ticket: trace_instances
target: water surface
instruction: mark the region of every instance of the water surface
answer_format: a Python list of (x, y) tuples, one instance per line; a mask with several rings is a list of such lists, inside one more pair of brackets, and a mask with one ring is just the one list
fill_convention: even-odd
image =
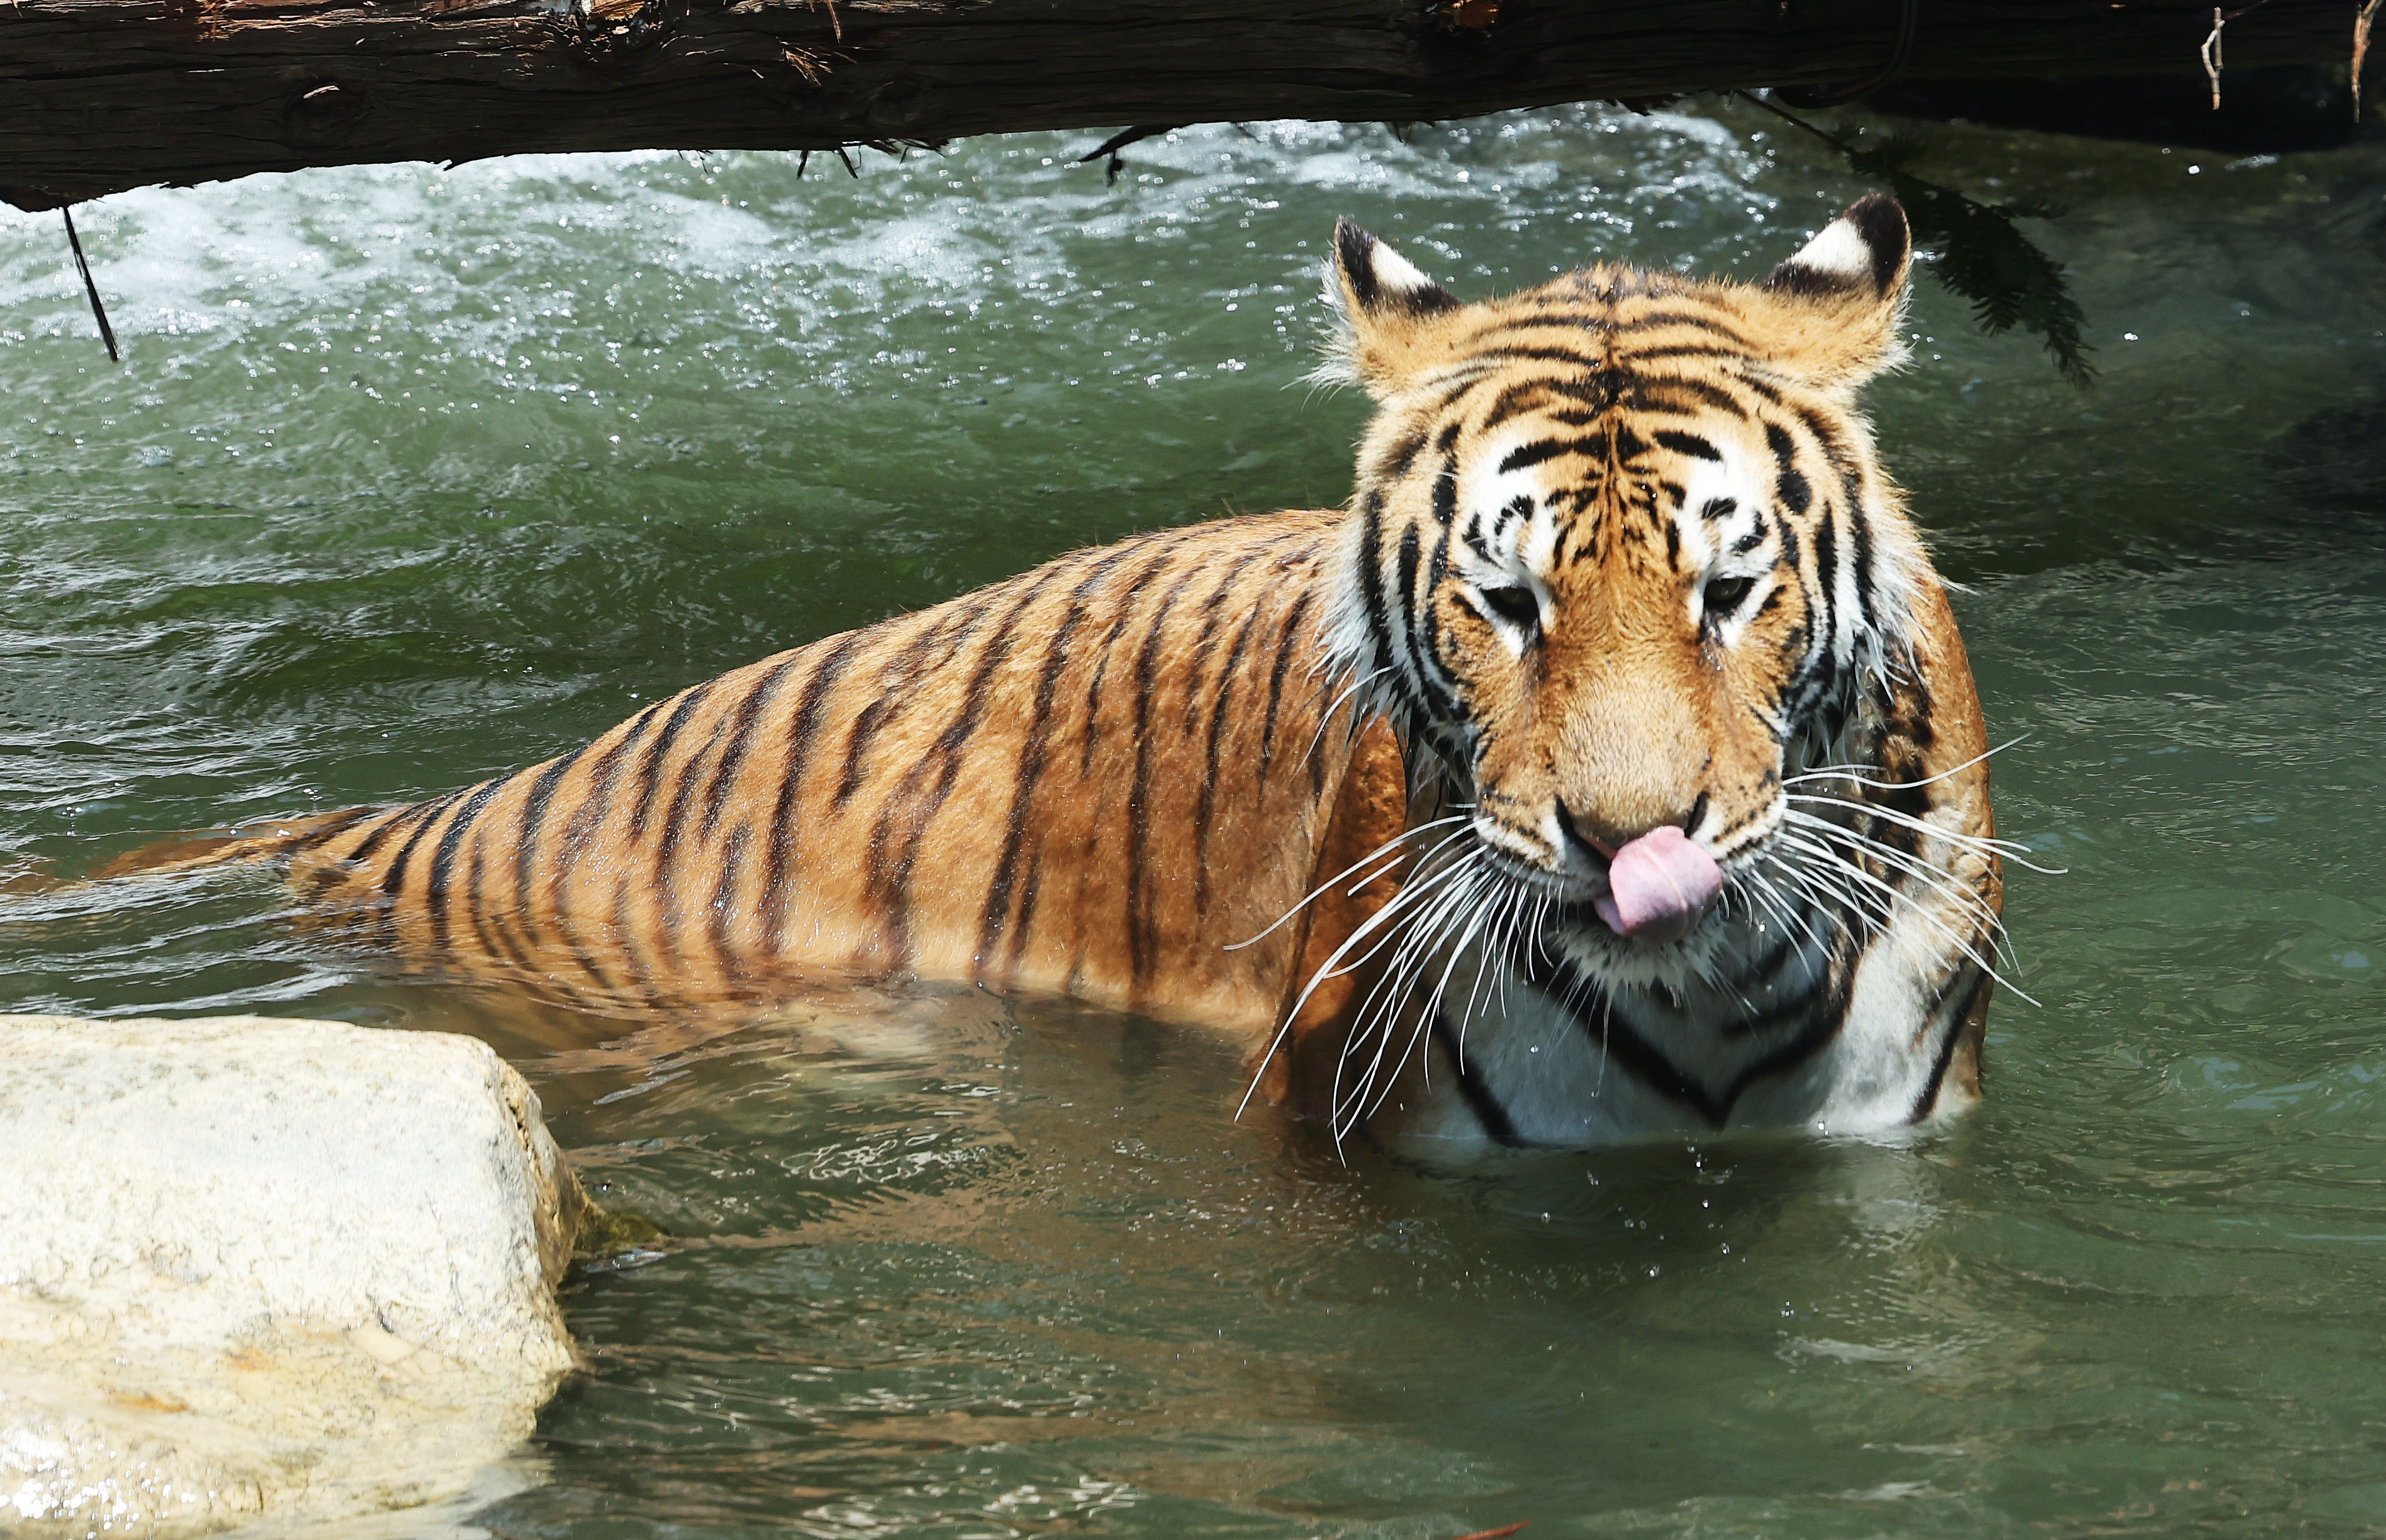
[[(273, 894), (241, 884), (0, 896), (0, 1007), (108, 1015), (251, 1010), (480, 1033), (531, 1075), (582, 1171), (674, 1238), (575, 1279), (567, 1308), (590, 1358), (479, 1524), (507, 1536), (1199, 1534), (1438, 1537), (1530, 1519), (1531, 1534), (1773, 1536), (2366, 1534), (2386, 1526), (2386, 1136), (2379, 682), (2386, 677), (2386, 153), (2377, 145), (2273, 160), (1951, 129), (1927, 169), (1980, 189), (2053, 193), (2075, 212), (2033, 231), (2074, 271), (2103, 383), (2071, 391), (2028, 338), (1985, 338), (1928, 278), (1917, 287), (1914, 368), (1872, 392), (1882, 443), (1951, 578), (1995, 734), (2000, 823), (2069, 874), (2012, 880), (2016, 983), (1991, 1020), (1989, 1104), (1948, 1134), (1905, 1148), (1766, 1136), (1499, 1160), (1456, 1176), (1335, 1153), (1264, 1111), (1233, 1123), (1234, 1056), (1205, 1037), (1088, 1009), (922, 987), (800, 1002), (735, 1033), (578, 1015), (383, 973), (275, 925)], [(0, 871), (74, 873), (160, 831), (441, 791), (578, 744), (656, 695), (778, 648), (953, 595), (1076, 545), (1234, 510), (1341, 502), (1363, 402), (1306, 391), (1330, 219), (1350, 213), (1465, 295), (1605, 257), (1757, 275), (1863, 187), (1767, 118), (1577, 110), (1415, 131), (1282, 125), (1191, 130), (1134, 147), (1116, 186), (1071, 163), (1087, 135), (995, 139), (846, 175), (775, 156), (561, 157), (323, 172), (107, 199), (81, 219), (129, 360), (106, 364), (50, 217), (0, 219)]]

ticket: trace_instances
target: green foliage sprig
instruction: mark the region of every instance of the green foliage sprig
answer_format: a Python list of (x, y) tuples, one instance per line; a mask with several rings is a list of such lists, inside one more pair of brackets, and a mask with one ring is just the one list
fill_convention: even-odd
[(2065, 210), (2041, 199), (2025, 197), (1990, 205), (1907, 169), (1925, 146), (1905, 134), (1868, 140), (1846, 124), (1826, 131), (1760, 97), (1739, 92), (1739, 95), (1835, 147), (1856, 175), (1886, 185), (1905, 209), (1917, 245), (1936, 247), (1940, 257), (1932, 268), (1945, 286), (1972, 303), (1975, 321), (1990, 335), (2019, 326), (2042, 336), (2062, 377), (2082, 388), (2095, 379), (2080, 332), (2086, 319), (2064, 276), (2064, 269), (2028, 240), (2014, 223), (2019, 218), (2056, 218)]

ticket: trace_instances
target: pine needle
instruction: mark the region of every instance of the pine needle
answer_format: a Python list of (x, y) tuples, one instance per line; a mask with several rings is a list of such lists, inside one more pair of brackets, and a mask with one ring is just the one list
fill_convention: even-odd
[(2018, 326), (2041, 336), (2062, 377), (2083, 389), (2096, 378), (2085, 357), (2091, 349), (2080, 337), (2086, 319), (2065, 278), (2065, 269), (2020, 232), (2016, 219), (2057, 218), (2064, 210), (2041, 199), (2021, 198), (1997, 204), (1983, 203), (1953, 187), (1920, 177), (1906, 169), (1925, 148), (1906, 134), (1865, 142), (1847, 124), (1827, 131), (1764, 99), (1741, 91), (1738, 95), (1835, 147), (1859, 177), (1886, 185), (1905, 209), (1917, 246), (1937, 247), (1940, 258), (1932, 268), (1944, 286), (1971, 302), (1975, 320), (1984, 332), (1998, 334)]

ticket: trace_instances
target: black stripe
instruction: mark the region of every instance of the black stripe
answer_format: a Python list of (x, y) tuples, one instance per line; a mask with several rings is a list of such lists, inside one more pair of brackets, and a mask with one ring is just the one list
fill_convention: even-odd
[[(1493, 365), (1486, 362), (1471, 361), (1456, 367), (1457, 370), (1445, 379), (1440, 394), (1435, 400), (1417, 408), (1411, 414), (1438, 419), (1455, 409), (1462, 401), (1480, 385), (1497, 379), (1501, 371)], [(1454, 423), (1445, 432), (1446, 437), (1462, 425)]]
[[(910, 883), (927, 826), (951, 793), (968, 747), (983, 718), (995, 678), (1009, 657), (1021, 619), (1050, 585), (1056, 574), (1048, 567), (1015, 587), (1016, 599), (986, 641), (962, 695), (961, 706), (923, 757), (910, 769), (880, 814), (871, 836), (872, 866), (869, 884), (885, 929), (888, 969), (906, 968), (910, 960)], [(898, 817), (909, 821), (892, 851)], [(921, 789), (933, 774), (934, 782), (923, 797)]]
[(831, 811), (840, 811), (858, 792), (868, 770), (868, 750), (885, 720), (899, 712), (900, 703), (893, 692), (901, 685), (890, 685), (882, 679), (882, 693), (868, 702), (856, 716), (848, 739), (839, 780), (831, 798)]
[(1211, 899), (1211, 871), (1207, 857), (1212, 824), (1222, 745), (1238, 669), (1261, 614), (1261, 607), (1254, 603), (1238, 629), (1216, 676), (1206, 736), (1205, 769), (1195, 816), (1196, 914), (1207, 916)]
[(1813, 501), (1812, 486), (1796, 466), (1796, 444), (1790, 433), (1777, 424), (1768, 421), (1764, 425), (1768, 444), (1777, 461), (1777, 496), (1783, 507), (1792, 515), (1803, 515)]
[(1478, 430), (1487, 432), (1519, 416), (1526, 415), (1542, 403), (1550, 394), (1540, 381), (1526, 381), (1510, 385), (1500, 394), (1486, 409)]
[(735, 885), (752, 833), (752, 824), (740, 821), (724, 843), (721, 856), (720, 871), (707, 912), (706, 938), (717, 968), (732, 981), (742, 982), (746, 976), (729, 933), (729, 920), (735, 896)]
[(663, 998), (647, 982), (656, 976), (653, 967), (640, 953), (636, 930), (630, 922), (628, 913), (629, 874), (625, 871), (617, 877), (610, 916), (611, 939), (622, 955), (627, 970), (627, 975), (639, 998), (651, 1008), (659, 1008)]
[(1760, 1079), (1780, 1075), (1803, 1064), (1837, 1038), (1844, 1023), (1846, 1003), (1843, 990), (1833, 976), (1838, 970), (1834, 968), (1820, 983), (1815, 998), (1815, 1014), (1796, 1036), (1741, 1070), (1727, 1087), (1723, 1099), (1727, 1110)]
[(1415, 525), (1403, 525), (1398, 550), (1397, 579), (1399, 584), (1401, 638), (1412, 663), (1394, 677), (1411, 679), (1425, 711), (1443, 721), (1456, 722), (1463, 716), (1461, 706), (1424, 666), (1425, 653), (1417, 621), (1418, 587), (1423, 551)]
[(1445, 690), (1454, 689), (1460, 682), (1443, 657), (1441, 646), (1443, 635), (1440, 608), (1434, 598), (1440, 594), (1450, 569), (1449, 554), (1456, 532), (1446, 527), (1432, 551), (1425, 570), (1423, 644), (1420, 654)]
[(1869, 520), (1865, 509), (1851, 500), (1848, 516), (1854, 535), (1853, 572), (1858, 619), (1864, 628), (1869, 630), (1875, 625), (1875, 552)]
[(384, 900), (379, 917), (383, 937), (394, 944), (396, 938), (397, 919), (396, 909), (414, 852), (442, 815), (468, 792), (468, 788), (452, 793), (427, 805), (427, 814), (415, 823), (409, 835), (383, 873), (380, 888)]
[[(1185, 651), (1197, 682), (1203, 664), (1212, 656), (1212, 647), (1222, 622), (1224, 600), (1233, 586), (1262, 553), (1264, 549), (1237, 551), (1224, 568), (1222, 578), (1199, 607), (1202, 623), (1192, 643)], [(1189, 735), (1194, 732), (1199, 712), (1200, 692), (1196, 688), (1187, 689), (1179, 734)]]
[[(1120, 639), (1137, 612), (1136, 606), (1143, 586), (1164, 571), (1174, 557), (1174, 542), (1159, 544), (1150, 562), (1127, 582), (1111, 623), (1096, 650), (1096, 666), (1086, 689), (1085, 722), (1080, 752), (1079, 773), (1081, 780), (1091, 776), (1095, 750), (1103, 740), (1096, 730), (1102, 690), (1111, 658), (1115, 656)], [(1139, 553), (1154, 547), (1149, 543), (1140, 543), (1134, 548)]]
[(684, 692), (647, 754), (639, 770), (640, 792), (628, 826), (627, 838), (634, 842), (641, 838), (658, 792), (661, 766), (675, 739), (692, 714), (719, 682), (711, 680)]
[(1717, 1099), (1635, 1030), (1628, 1021), (1616, 1021), (1614, 1000), (1604, 987), (1569, 960), (1543, 956), (1532, 959), (1535, 965), (1522, 970), (1526, 982), (1553, 999), (1600, 1052), (1616, 1061), (1651, 1090), (1693, 1110), (1714, 1127), (1721, 1128), (1728, 1115), (1728, 1104)]
[(1567, 454), (1589, 455), (1606, 446), (1598, 439), (1584, 438), (1571, 440), (1543, 439), (1517, 447), (1505, 456), (1497, 467), (1497, 473), (1502, 474), (1537, 465)]
[(659, 833), (654, 866), (657, 910), (660, 924), (658, 938), (663, 948), (667, 966), (675, 970), (684, 957), (678, 946), (682, 915), (678, 891), (679, 854), (686, 841), (687, 815), (705, 760), (721, 742), (729, 723), (716, 717), (705, 744), (686, 757), (674, 778), (671, 801)]
[(1147, 873), (1149, 816), (1151, 738), (1149, 720), (1161, 639), (1170, 611), (1197, 573), (1189, 570), (1178, 577), (1162, 599), (1145, 632), (1136, 665), (1135, 741), (1136, 761), (1127, 805), (1126, 904), (1132, 987), (1138, 996), (1156, 968), (1158, 938), (1147, 910), (1150, 897)]
[(400, 831), (412, 828), (422, 820), (434, 814), (445, 799), (435, 798), (408, 807), (389, 809), (387, 819), (370, 833), (343, 859), (351, 864), (361, 864), (373, 855), (381, 846)]
[(1433, 483), (1431, 500), (1432, 518), (1445, 528), (1453, 522), (1456, 515), (1458, 489), (1457, 460), (1454, 453), (1447, 457)]
[[(1743, 1067), (1719, 1095), (1708, 1091), (1617, 1015), (1604, 988), (1568, 960), (1540, 958), (1521, 970), (1528, 983), (1558, 1001), (1593, 1045), (1601, 1047), (1650, 1089), (1694, 1110), (1716, 1128), (1724, 1127), (1739, 1099), (1758, 1081), (1784, 1073), (1804, 1063), (1835, 1039), (1843, 1026), (1852, 969), (1834, 959), (1826, 965), (1826, 973), (1802, 999), (1814, 1011), (1798, 1034)], [(1596, 1021), (1589, 1007), (1602, 1007)]]
[(787, 749), (767, 836), (761, 900), (762, 943), (766, 954), (774, 956), (780, 951), (787, 906), (787, 887), (797, 851), (798, 836), (794, 815), (802, 783), (818, 739), (828, 694), (872, 633), (859, 631), (848, 633), (815, 662), (787, 728)]
[[(880, 667), (877, 695), (856, 716), (847, 745), (842, 773), (830, 803), (832, 811), (841, 810), (857, 794), (869, 770), (869, 752), (879, 732), (910, 704), (910, 691), (920, 679), (942, 666), (973, 635), (983, 618), (983, 604), (990, 594), (967, 606), (959, 601), (948, 604), (925, 629), (911, 637)], [(933, 667), (923, 662), (931, 650), (941, 645), (945, 649)]]
[(1600, 370), (1605, 368), (1603, 359), (1572, 349), (1550, 347), (1513, 347), (1490, 349), (1473, 354), (1471, 361), (1477, 363), (1541, 362), (1571, 364), (1586, 370)]
[(1554, 330), (1576, 333), (1603, 328), (1611, 319), (1604, 311), (1588, 306), (1578, 310), (1552, 309), (1527, 315), (1509, 318), (1479, 327), (1469, 337), (1469, 343), (1480, 344), (1504, 334), (1538, 330)]
[(1434, 1039), (1449, 1058), (1462, 1097), (1489, 1139), (1507, 1147), (1523, 1147), (1526, 1142), (1520, 1137), (1510, 1116), (1477, 1073), (1464, 1062), (1455, 1034), (1438, 1009), (1433, 1015), (1430, 1029)]
[(515, 840), (513, 919), (525, 947), (534, 950), (539, 944), (535, 913), (529, 899), (542, 826), (559, 782), (594, 745), (584, 745), (542, 767), (531, 782)]
[[(1729, 339), (1738, 345), (1737, 351), (1744, 355), (1754, 345), (1745, 333), (1712, 316), (1700, 312), (1674, 310), (1651, 310), (1623, 323), (1617, 330), (1624, 332), (1649, 330), (1666, 325), (1679, 325), (1711, 332)], [(1633, 357), (1639, 357), (1638, 350), (1633, 350)]]
[(1809, 1014), (1822, 996), (1817, 980), (1817, 986), (1789, 999), (1781, 1000), (1717, 1029), (1720, 1036), (1731, 1039), (1748, 1039), (1772, 1033), (1793, 1023), (1809, 1024)]
[(1827, 506), (1821, 518), (1815, 521), (1813, 537), (1815, 578), (1821, 602), (1816, 607), (1818, 617), (1825, 622), (1817, 628), (1817, 634), (1827, 640), (1823, 651), (1836, 661), (1835, 649), (1838, 638), (1837, 603), (1838, 551), (1834, 507)]
[(1298, 632), (1314, 599), (1313, 589), (1304, 586), (1297, 596), (1287, 616), (1270, 676), (1256, 781), (1264, 783), (1272, 762), (1283, 684), (1299, 643)]
[(484, 954), (495, 960), (509, 963), (521, 970), (526, 981), (536, 974), (528, 955), (512, 945), (483, 902), (485, 842), (475, 842), (467, 869), (466, 905), (476, 937)]
[[(1048, 639), (1006, 825), (1004, 845), (989, 885), (982, 915), (974, 963), (980, 973), (987, 970), (1011, 906), (1034, 795), (1046, 774), (1059, 682), (1069, 661), (1069, 646), (1086, 615), (1086, 601), (1094, 588), (1124, 559), (1125, 552), (1115, 550), (1099, 560), (1071, 593), (1062, 618)], [(1008, 952), (1014, 964), (1024, 943), (1025, 913), (1011, 935)], [(1090, 720), (1086, 725), (1086, 737), (1092, 737)]]
[(582, 935), (579, 919), (563, 901), (564, 880), (611, 809), (613, 793), (628, 755), (659, 719), (667, 701), (654, 703), (638, 713), (620, 731), (622, 735), (603, 751), (591, 771), (590, 782), (574, 806), (560, 838), (559, 858), (550, 865), (546, 881), (547, 908), (562, 941), (576, 953), (584, 968), (606, 988), (612, 987), (595, 960), (595, 951)]
[(1688, 457), (1721, 463), (1724, 457), (1709, 440), (1692, 433), (1671, 430), (1660, 430), (1654, 436), (1658, 444)]
[(352, 829), (358, 823), (385, 810), (378, 806), (364, 806), (323, 816), (326, 821), (302, 834), (290, 838), (282, 846), (283, 855), (295, 855), (316, 847)]
[[(1993, 982), (1984, 970), (1979, 972), (1961, 1008), (1954, 1013), (1936, 1056), (1925, 1087), (1918, 1096), (1908, 1116), (1908, 1123), (1919, 1123), (1933, 1113), (1946, 1075), (1982, 995)], [(1965, 972), (1975, 971), (1969, 968), (1959, 970), (1956, 976), (1958, 983)], [(1952, 993), (1952, 989), (1941, 995), (1942, 1002)]]
[(1707, 344), (1683, 344), (1662, 346), (1631, 349), (1624, 355), (1624, 361), (1626, 368), (1652, 360), (1685, 357), (1708, 357), (1744, 358), (1749, 356), (1746, 348)]
[(1373, 656), (1362, 661), (1362, 669), (1377, 669), (1392, 662), (1389, 621), (1381, 571), (1384, 495), (1380, 491), (1369, 491), (1363, 504), (1362, 548), (1357, 565), (1363, 608)]
[(1006, 970), (1015, 971), (1023, 956), (1026, 938), (1030, 934), (1036, 915), (1040, 888), (1042, 852), (1040, 848), (1030, 856), (1025, 875), (1022, 883), (1017, 917), (1008, 944)]
[(772, 702), (803, 655), (792, 652), (748, 690), (735, 710), (728, 745), (724, 747), (708, 791), (697, 832), (699, 839), (711, 837), (723, 810), (728, 792), (750, 748), (751, 741), (763, 708)]
[(1421, 431), (1404, 438), (1394, 444), (1376, 470), (1378, 479), (1397, 479), (1408, 473), (1426, 442), (1425, 433)]
[(434, 850), (426, 883), (425, 904), (428, 910), (434, 951), (444, 953), (447, 947), (450, 927), (446, 906), (448, 883), (457, 852), (467, 831), (495, 795), (512, 777), (487, 781), (472, 790), (449, 823)]
[(1851, 495), (1859, 477), (1858, 469), (1837, 422), (1803, 403), (1795, 403), (1790, 408), (1820, 449), (1832, 470), (1848, 487)]
[[(1703, 409), (1713, 409), (1741, 418), (1751, 414), (1747, 404), (1730, 390), (1710, 381), (1683, 377), (1667, 377), (1660, 380), (1637, 382), (1626, 402), (1633, 409), (1692, 415)], [(1696, 405), (1687, 406), (1671, 398), (1678, 395), (1689, 397)]]

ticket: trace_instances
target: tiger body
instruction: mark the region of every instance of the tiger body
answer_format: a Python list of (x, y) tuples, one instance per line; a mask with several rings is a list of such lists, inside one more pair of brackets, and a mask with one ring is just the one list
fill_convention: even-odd
[(1876, 197), (1856, 205), (1759, 287), (1597, 267), (1505, 300), (1464, 306), (1355, 227), (1337, 230), (1335, 290), (1346, 321), (1341, 369), (1377, 397), (1350, 508), (1221, 520), (1074, 554), (983, 592), (776, 656), (654, 704), (583, 749), (425, 804), (326, 815), (228, 841), (206, 858), (280, 860), (310, 903), (350, 917), (407, 955), (641, 998), (762, 996), (819, 974), (961, 979), (1207, 1023), (1247, 1042), (1260, 1083), (1347, 1134), (1427, 1145), (1584, 1144), (1651, 1133), (1784, 1124), (1860, 1133), (1914, 1125), (1974, 1101), (2002, 895), (1979, 707), (1951, 611), (1852, 403), (1862, 380), (1891, 361), (1909, 253), (1903, 213)]
[(1282, 1011), (1311, 924), (1275, 925), (1311, 889), (1319, 860), (1362, 838), (1342, 864), (1400, 831), (1398, 751), (1381, 730), (1362, 733), (1347, 699), (1328, 730), (1319, 578), (1339, 515), (1290, 512), (1202, 524), (1067, 556), (1005, 583), (764, 659), (655, 703), (580, 750), (420, 805), (335, 814), (245, 843), (286, 863), (298, 893), (407, 957), (505, 970), (575, 991), (654, 1003), (767, 995), (794, 980), (910, 975), (1076, 996), (1122, 1009), (1255, 1032)]

